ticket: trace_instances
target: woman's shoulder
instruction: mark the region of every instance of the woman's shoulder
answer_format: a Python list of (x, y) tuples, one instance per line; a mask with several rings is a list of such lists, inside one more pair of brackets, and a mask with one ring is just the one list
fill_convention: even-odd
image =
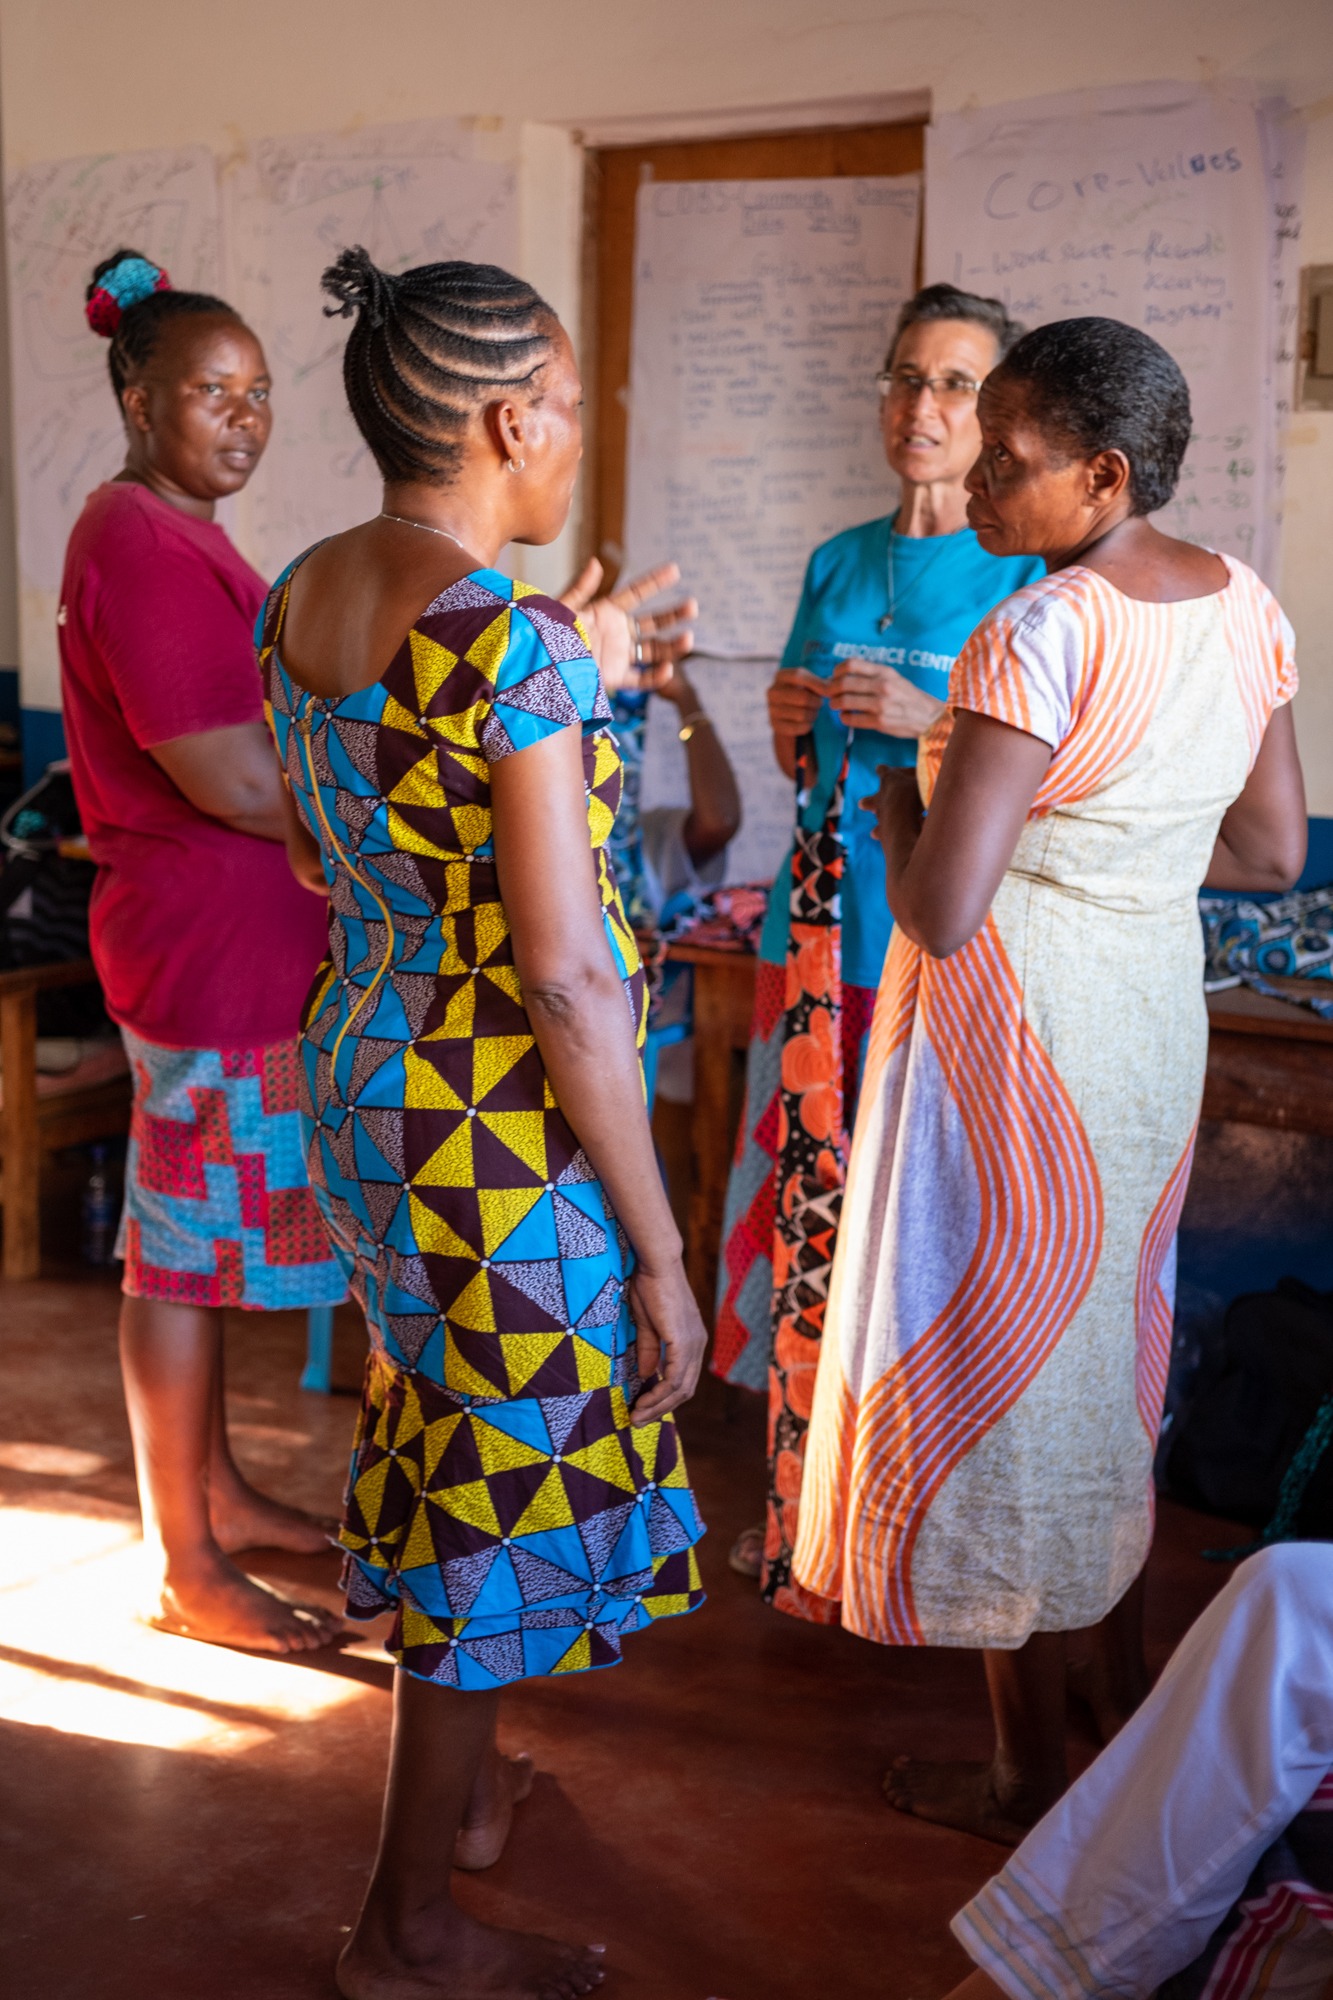
[(554, 727), (577, 721), (585, 724), (611, 722), (611, 712), (582, 623), (567, 606), (537, 588), (493, 570), (476, 570), (445, 588), (416, 622), (415, 631), (474, 668), (488, 686), (495, 709), (507, 711), (512, 747), (520, 747)]
[(809, 559), (807, 580), (820, 585), (836, 574), (861, 570), (868, 560), (881, 559), (887, 545), (892, 516), (886, 515), (853, 525), (816, 546)]
[(973, 637), (1038, 640), (1043, 634), (1059, 633), (1063, 637), (1075, 629), (1085, 629), (1096, 592), (1084, 581), (1090, 573), (1067, 570), (1038, 574), (1023, 582), (996, 603), (980, 622)]
[(169, 533), (169, 524), (160, 519), (163, 503), (154, 501), (151, 495), (138, 483), (118, 480), (103, 483), (88, 495), (70, 537), (71, 552), (120, 564), (160, 551)]
[(493, 627), (508, 646), (539, 646), (551, 662), (591, 658), (586, 634), (574, 611), (537, 588), (495, 570), (479, 568), (451, 583), (428, 605), (415, 624), (428, 637), (435, 637), (445, 628), (468, 627), (479, 637)]
[(1269, 677), (1270, 698), (1275, 705), (1291, 700), (1299, 688), (1295, 630), (1275, 595), (1254, 570), (1238, 558), (1223, 554), (1221, 558), (1229, 573), (1228, 585), (1220, 595), (1225, 628), (1235, 665), (1248, 678), (1257, 677), (1259, 686)]
[(264, 579), (234, 546), (221, 525), (182, 512), (133, 481), (108, 481), (89, 495), (67, 545), (67, 568), (118, 593), (128, 586), (137, 589), (145, 572), (151, 571), (156, 591), (210, 589), (220, 584), (228, 597), (240, 606), (247, 622), (262, 605), (267, 587)]
[(1237, 599), (1255, 608), (1271, 628), (1291, 634), (1290, 623), (1277, 597), (1255, 570), (1239, 558), (1216, 551), (1228, 572), (1228, 585), (1221, 595), (1225, 598), (1229, 592), (1234, 592)]

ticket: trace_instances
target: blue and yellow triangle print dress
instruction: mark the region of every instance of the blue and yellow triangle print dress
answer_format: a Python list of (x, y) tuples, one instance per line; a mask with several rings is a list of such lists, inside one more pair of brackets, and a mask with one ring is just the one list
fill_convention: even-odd
[(351, 1289), (365, 1310), (372, 1345), (341, 1533), (349, 1614), (396, 1613), (390, 1649), (412, 1674), (466, 1689), (615, 1663), (624, 1634), (702, 1601), (694, 1545), (702, 1531), (672, 1419), (635, 1430), (628, 1415), (638, 1384), (625, 1285), (634, 1255), (553, 1093), (526, 1013), (496, 878), (490, 814), (490, 766), (568, 724), (581, 723), (590, 837), (608, 940), (642, 1041), (646, 997), (641, 964), (604, 851), (619, 796), (621, 766), (598, 673), (574, 616), (562, 605), (487, 569), (451, 585), (418, 620), (380, 682), (342, 699), (317, 699), (290, 682), (278, 656), (290, 569), (275, 587), (260, 624), (260, 649), (275, 736), (304, 822), (320, 843), (330, 890), (330, 949), (305, 1006), (303, 1044), (311, 1183)]

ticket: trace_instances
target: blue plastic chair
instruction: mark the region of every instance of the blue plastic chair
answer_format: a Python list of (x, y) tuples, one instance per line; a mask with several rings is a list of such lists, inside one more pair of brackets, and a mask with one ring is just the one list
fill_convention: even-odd
[(654, 1108), (658, 1065), (660, 1053), (664, 1048), (681, 1043), (689, 1038), (693, 1031), (692, 1020), (674, 1022), (658, 1029), (648, 1028), (643, 1050), (643, 1065), (647, 1109), (650, 1119)]
[(306, 1358), (299, 1385), (301, 1389), (326, 1394), (331, 1394), (331, 1374), (334, 1307), (326, 1305), (308, 1308)]

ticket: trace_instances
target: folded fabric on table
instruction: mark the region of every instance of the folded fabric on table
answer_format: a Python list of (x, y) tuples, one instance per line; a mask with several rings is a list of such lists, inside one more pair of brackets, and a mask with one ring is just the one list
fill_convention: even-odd
[[(1205, 990), (1213, 993), (1242, 983), (1261, 993), (1307, 1005), (1324, 1018), (1333, 1018), (1333, 991), (1321, 992), (1321, 985), (1333, 983), (1333, 885), (1294, 893), (1263, 902), (1227, 895), (1203, 895), (1198, 898), (1205, 939)], [(1311, 981), (1309, 992), (1274, 987), (1270, 982), (1275, 979)]]

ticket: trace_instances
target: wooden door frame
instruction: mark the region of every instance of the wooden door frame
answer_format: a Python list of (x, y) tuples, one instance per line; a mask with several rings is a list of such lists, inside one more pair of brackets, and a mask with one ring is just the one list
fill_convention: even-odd
[(580, 350), (585, 380), (585, 472), (579, 536), (579, 562), (597, 554), (610, 580), (618, 572), (623, 536), (633, 284), (634, 215), (638, 186), (645, 177), (673, 180), (790, 178), (923, 172), (925, 119), (917, 117), (865, 124), (789, 125), (765, 131), (723, 132), (590, 147), (585, 154)]

